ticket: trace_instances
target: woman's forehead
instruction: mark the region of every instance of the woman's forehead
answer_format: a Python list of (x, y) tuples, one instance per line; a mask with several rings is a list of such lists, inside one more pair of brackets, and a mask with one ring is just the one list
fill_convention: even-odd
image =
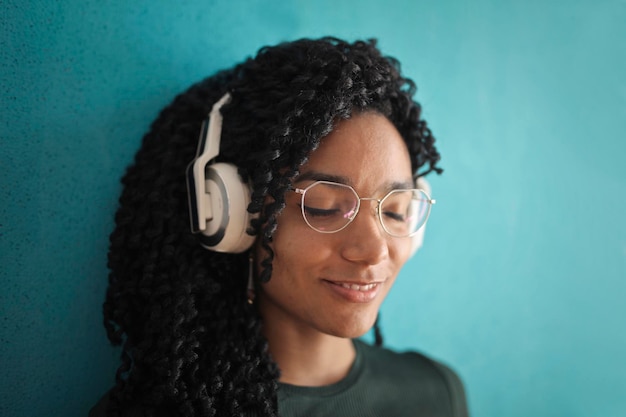
[[(393, 124), (385, 117), (377, 113), (359, 113), (348, 119), (340, 121), (335, 128), (327, 137), (323, 138), (318, 149), (312, 152), (308, 161), (300, 168), (300, 176), (295, 179), (333, 180), (355, 186), (364, 181), (384, 184), (412, 182), (412, 174), (410, 158), (406, 144)], [(328, 178), (318, 178), (324, 176)]]

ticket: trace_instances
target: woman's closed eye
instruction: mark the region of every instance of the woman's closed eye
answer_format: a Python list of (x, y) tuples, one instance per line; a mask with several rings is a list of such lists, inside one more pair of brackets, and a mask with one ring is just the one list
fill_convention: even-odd
[(340, 210), (336, 208), (326, 209), (316, 208), (308, 206), (304, 206), (304, 210), (307, 217), (329, 217), (336, 216), (340, 215)]
[(405, 214), (395, 212), (391, 211), (384, 211), (383, 214), (386, 217), (392, 220), (401, 222), (405, 222), (407, 218)]

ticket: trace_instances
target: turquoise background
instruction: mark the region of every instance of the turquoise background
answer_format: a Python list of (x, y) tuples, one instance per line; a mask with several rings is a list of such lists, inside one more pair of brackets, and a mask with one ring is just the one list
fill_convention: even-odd
[(161, 108), (191, 83), (254, 54), (259, 47), (305, 36), (378, 37), (383, 51), (402, 60), (404, 70), (419, 86), (418, 97), (440, 146), (445, 174), (431, 180), (436, 203), (428, 226), (424, 248), (408, 263), (383, 308), (382, 323), (388, 346), (422, 350), (453, 365), (465, 380), (473, 416), (590, 416), (617, 417), (626, 415), (626, 184), (626, 4), (623, 0), (501, 1), (255, 0), (121, 1), (68, 0), (60, 2), (4, 0), (0, 2), (1, 113), (0, 274), (0, 416), (83, 416), (113, 381), (118, 352), (109, 347), (100, 321), (106, 278), (106, 250), (124, 168), (130, 163), (142, 136)]

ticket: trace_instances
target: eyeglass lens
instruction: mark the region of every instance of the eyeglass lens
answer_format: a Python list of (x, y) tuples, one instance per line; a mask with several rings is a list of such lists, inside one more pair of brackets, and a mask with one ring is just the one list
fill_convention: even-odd
[[(360, 202), (358, 195), (351, 187), (342, 184), (320, 181), (306, 188), (302, 200), (302, 212), (307, 223), (316, 230), (325, 233), (330, 233), (338, 231), (347, 226), (354, 218), (359, 208)], [(384, 230), (391, 235), (401, 237), (410, 235), (417, 231), (427, 219), (430, 209), (430, 201), (428, 197), (422, 190), (394, 190), (389, 193), (381, 200), (379, 208), (379, 217)]]

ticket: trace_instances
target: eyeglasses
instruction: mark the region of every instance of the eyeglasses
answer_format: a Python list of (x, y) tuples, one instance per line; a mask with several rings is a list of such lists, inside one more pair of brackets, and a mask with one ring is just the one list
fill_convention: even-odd
[(321, 233), (333, 233), (341, 231), (353, 221), (359, 211), (361, 202), (369, 200), (377, 202), (377, 214), (380, 222), (385, 232), (394, 237), (408, 237), (414, 235), (425, 223), (428, 218), (432, 205), (436, 202), (422, 189), (396, 189), (391, 191), (381, 199), (373, 198), (361, 198), (352, 187), (344, 184), (327, 181), (317, 181), (303, 189), (294, 187), (291, 191), (301, 194), (301, 209), (305, 222), (313, 229)]

